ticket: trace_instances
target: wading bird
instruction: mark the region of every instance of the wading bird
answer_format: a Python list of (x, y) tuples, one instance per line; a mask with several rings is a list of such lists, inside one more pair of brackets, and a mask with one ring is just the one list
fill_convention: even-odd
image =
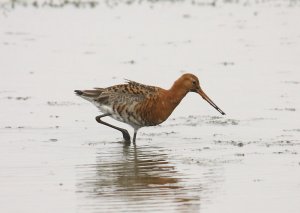
[(132, 126), (134, 130), (133, 142), (137, 141), (136, 140), (137, 131), (142, 127), (149, 126), (155, 126), (165, 121), (171, 114), (176, 107), (186, 95), (189, 92), (194, 92), (200, 94), (204, 100), (205, 100), (224, 116), (225, 114), (204, 92), (201, 88), (197, 77), (192, 74), (183, 74), (180, 78), (175, 81), (171, 88), (167, 90), (159, 87), (146, 85), (128, 80), (126, 84), (115, 85), (107, 88), (96, 88), (92, 90), (75, 90), (75, 93), (79, 96), (93, 103), (103, 114), (96, 117), (96, 121), (101, 124), (108, 126), (122, 132), (125, 141), (130, 143), (130, 136), (127, 130), (107, 123), (101, 120), (104, 117), (108, 116)]

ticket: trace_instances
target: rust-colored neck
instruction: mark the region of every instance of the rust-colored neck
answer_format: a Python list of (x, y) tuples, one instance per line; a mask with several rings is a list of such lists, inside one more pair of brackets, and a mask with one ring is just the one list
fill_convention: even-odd
[(160, 100), (158, 105), (157, 103), (158, 109), (158, 115), (159, 119), (158, 123), (160, 123), (166, 120), (171, 114), (177, 106), (186, 95), (189, 92), (177, 83), (175, 82), (172, 87), (168, 90), (161, 90), (161, 95)]
[[(156, 97), (155, 101), (152, 100), (148, 102), (149, 103), (143, 106), (147, 108), (148, 109), (144, 112), (149, 112), (142, 116), (144, 116), (144, 120), (147, 120), (149, 124), (147, 125), (156, 125), (161, 123), (167, 119), (185, 96), (188, 92), (177, 80), (169, 90), (161, 89), (160, 87), (159, 91), (159, 95)], [(152, 108), (152, 110), (148, 111)]]
[(181, 101), (186, 95), (188, 92), (189, 91), (185, 89), (179, 81), (175, 81), (172, 87), (168, 90), (167, 91), (169, 100), (170, 100), (171, 105), (174, 107), (172, 111), (174, 110), (174, 109)]

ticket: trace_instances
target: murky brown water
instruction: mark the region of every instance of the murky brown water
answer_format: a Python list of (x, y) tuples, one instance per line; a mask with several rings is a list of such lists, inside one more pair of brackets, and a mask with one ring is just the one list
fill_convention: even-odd
[[(299, 83), (300, 32), (297, 27), (300, 13), (297, 8), (267, 8), (263, 6), (247, 7), (236, 6), (216, 8), (204, 8), (181, 5), (165, 6), (161, 5), (152, 9), (140, 6), (120, 7), (113, 10), (100, 7), (94, 10), (75, 10), (71, 8), (56, 10), (17, 9), (3, 14), (0, 18), (0, 177), (0, 212), (162, 212), (281, 212), (298, 213), (300, 206), (300, 172)], [(120, 83), (126, 78), (167, 88), (186, 70), (199, 76), (203, 87), (207, 93), (228, 115), (222, 117), (197, 95), (188, 95), (167, 122), (157, 127), (142, 128), (139, 133), (136, 146), (122, 144), (120, 133), (98, 124), (93, 118), (100, 113), (91, 105), (73, 94), (74, 89), (98, 87)], [(107, 121), (131, 130), (127, 126), (108, 119)]]

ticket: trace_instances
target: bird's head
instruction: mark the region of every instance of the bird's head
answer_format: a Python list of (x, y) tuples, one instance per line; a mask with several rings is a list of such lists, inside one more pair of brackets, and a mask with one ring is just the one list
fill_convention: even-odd
[(188, 92), (193, 92), (197, 93), (212, 106), (223, 115), (225, 115), (225, 113), (209, 98), (205, 93), (200, 86), (199, 80), (195, 75), (188, 73), (187, 74), (183, 74), (178, 80), (184, 89)]

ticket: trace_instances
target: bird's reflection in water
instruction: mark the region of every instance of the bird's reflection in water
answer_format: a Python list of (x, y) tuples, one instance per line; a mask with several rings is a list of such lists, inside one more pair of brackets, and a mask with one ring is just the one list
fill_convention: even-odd
[(130, 146), (125, 145), (122, 147), (110, 147), (104, 150), (98, 150), (96, 164), (90, 165), (80, 165), (77, 169), (78, 172), (77, 191), (80, 196), (80, 209), (84, 212), (113, 211), (118, 212), (122, 209), (130, 211), (141, 211), (146, 208), (149, 211), (166, 210), (171, 212), (175, 210), (199, 210), (199, 189), (196, 189), (197, 193), (190, 193), (181, 182), (184, 177), (177, 172), (175, 166), (168, 162), (168, 156), (158, 147), (145, 146), (139, 147), (134, 145)]
[(143, 151), (135, 146), (131, 150), (128, 146), (124, 146), (123, 152), (125, 159), (123, 162), (120, 162), (118, 171), (116, 171), (117, 175), (117, 183), (121, 186), (127, 189), (132, 187), (133, 188), (149, 187), (156, 188), (179, 188), (175, 185), (178, 181), (178, 178), (173, 177), (176, 172), (174, 166), (169, 165), (166, 154), (157, 154), (149, 153), (149, 151)]

